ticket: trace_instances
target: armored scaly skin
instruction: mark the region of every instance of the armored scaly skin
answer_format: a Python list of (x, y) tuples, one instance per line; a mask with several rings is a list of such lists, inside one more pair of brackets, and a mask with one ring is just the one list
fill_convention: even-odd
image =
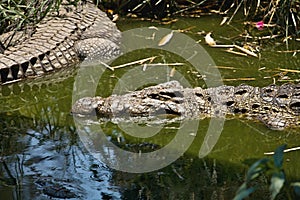
[(77, 7), (62, 5), (59, 10), (59, 14), (55, 13), (50, 13), (39, 23), (31, 36), (15, 45), (8, 48), (2, 53), (0, 53), (0, 80), (1, 84), (7, 84), (27, 78), (36, 77), (76, 63), (84, 59), (90, 60), (93, 59), (101, 59), (101, 61), (111, 58), (119, 54), (119, 47), (120, 33), (113, 22), (107, 17), (105, 13), (100, 10), (94, 5), (88, 2)]
[(80, 99), (73, 105), (72, 113), (79, 115), (90, 115), (94, 113), (101, 117), (112, 118), (116, 117), (121, 118), (136, 117), (138, 116), (147, 117), (159, 114), (169, 114), (176, 115), (187, 118), (203, 117), (223, 117), (227, 115), (242, 115), (246, 117), (259, 120), (265, 123), (269, 128), (281, 130), (286, 127), (299, 126), (300, 100), (300, 85), (286, 84), (281, 86), (271, 85), (262, 88), (245, 85), (241, 85), (236, 87), (232, 86), (221, 86), (213, 88), (203, 89), (199, 87), (194, 89), (190, 88), (183, 88), (178, 81), (171, 81), (166, 83), (161, 84), (123, 95), (113, 95), (107, 98), (97, 97), (88, 97)]

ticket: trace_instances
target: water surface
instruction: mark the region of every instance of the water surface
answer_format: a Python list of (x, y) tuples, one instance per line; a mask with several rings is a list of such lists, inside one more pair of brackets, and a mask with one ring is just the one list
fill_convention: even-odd
[[(286, 144), (290, 147), (299, 146), (298, 128), (281, 131), (270, 130), (262, 123), (242, 118), (227, 119), (223, 130), (217, 142), (208, 156), (200, 159), (198, 155), (211, 119), (200, 120), (197, 131), (193, 132), (186, 130), (187, 137), (193, 137), (193, 142), (189, 149), (175, 162), (164, 168), (149, 173), (135, 174), (118, 171), (110, 168), (102, 161), (96, 160), (85, 148), (79, 136), (72, 117), (70, 113), (75, 74), (51, 84), (37, 84), (33, 86), (29, 82), (28, 87), (15, 85), (2, 88), (0, 102), (0, 138), (1, 143), (0, 158), (0, 193), (1, 199), (51, 199), (59, 198), (84, 199), (231, 199), (238, 187), (243, 181), (248, 166), (256, 160), (264, 156), (264, 152), (272, 151), (281, 144)], [(179, 18), (177, 22), (164, 25), (157, 22), (151, 22), (132, 19), (123, 19), (118, 22), (119, 28), (123, 31), (138, 27), (151, 26), (161, 27), (176, 30), (189, 30), (185, 33), (203, 46), (214, 60), (221, 74), (224, 84), (237, 85), (244, 83), (256, 86), (263, 86), (273, 83), (282, 84), (289, 81), (298, 81), (299, 77), (297, 71), (288, 72), (284, 69), (291, 69), (298, 70), (300, 60), (292, 53), (286, 53), (278, 52), (299, 48), (298, 42), (289, 41), (289, 49), (281, 41), (269, 40), (256, 41), (261, 49), (259, 58), (239, 56), (226, 52), (221, 48), (212, 48), (205, 45), (203, 32), (213, 31), (213, 35), (219, 44), (230, 44), (235, 43), (241, 45), (246, 41), (238, 37), (243, 31), (243, 26), (240, 21), (236, 21), (233, 25), (220, 27), (221, 17), (205, 16), (198, 19)], [(107, 139), (125, 150), (135, 152), (149, 152), (163, 147), (174, 139), (183, 122), (177, 122), (165, 124), (158, 134), (147, 139), (132, 137), (119, 124), (109, 121), (97, 124), (107, 135)], [(155, 83), (156, 75), (146, 76), (140, 73), (146, 73), (150, 68), (143, 70), (143, 65), (139, 66), (134, 65), (115, 70), (104, 69), (97, 88), (97, 94), (101, 96), (108, 96), (114, 92), (126, 93), (137, 86), (123, 81), (133, 79), (138, 83), (140, 78)], [(184, 62), (181, 58), (168, 52), (145, 50), (133, 52), (119, 58), (111, 65), (117, 65), (156, 55), (158, 57), (154, 62), (169, 63)], [(166, 68), (165, 72), (157, 77), (163, 77), (167, 80), (177, 79), (181, 73), (191, 86), (206, 86), (203, 75), (197, 73), (191, 64), (187, 63), (181, 66), (175, 66), (175, 76), (170, 76), (173, 67)], [(285, 154), (285, 171), (289, 179), (300, 180), (299, 152), (295, 151)], [(269, 186), (263, 185), (255, 199), (259, 199), (267, 190)], [(126, 87), (121, 91), (115, 90), (115, 85), (121, 81)], [(150, 127), (156, 125), (145, 124)]]

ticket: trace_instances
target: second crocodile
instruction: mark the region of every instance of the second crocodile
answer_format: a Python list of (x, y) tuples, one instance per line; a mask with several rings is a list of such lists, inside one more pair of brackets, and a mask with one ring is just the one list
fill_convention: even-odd
[[(16, 44), (5, 49), (3, 53), (0, 53), (0, 84), (6, 84), (21, 80), (39, 76), (73, 64), (82, 60), (100, 59), (102, 61), (109, 59), (119, 54), (119, 47), (121, 34), (114, 23), (99, 9), (90, 1), (84, 2), (83, 0), (77, 7), (70, 5), (61, 5), (59, 9), (58, 13), (50, 13), (37, 25), (32, 34), (20, 42), (16, 42)], [(5, 35), (0, 35), (1, 42), (4, 43)]]
[(101, 117), (108, 118), (118, 118), (149, 117), (161, 114), (169, 114), (186, 118), (209, 117), (224, 117), (227, 115), (242, 115), (248, 118), (260, 120), (272, 129), (282, 130), (287, 127), (295, 127), (300, 125), (299, 121), (300, 109), (300, 84), (286, 84), (281, 86), (275, 85), (271, 85), (260, 88), (247, 85), (233, 86), (222, 86), (205, 89), (199, 87), (195, 88), (184, 88), (178, 81), (171, 81), (165, 83), (150, 87), (123, 95), (113, 95), (107, 98), (97, 97), (87, 97), (80, 99), (73, 105), (72, 112), (77, 115), (87, 115), (96, 114)]

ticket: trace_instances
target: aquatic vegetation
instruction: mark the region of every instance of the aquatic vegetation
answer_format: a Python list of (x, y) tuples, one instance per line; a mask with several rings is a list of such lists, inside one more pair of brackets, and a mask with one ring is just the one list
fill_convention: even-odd
[(260, 187), (260, 185), (254, 183), (258, 178), (264, 175), (270, 177), (270, 183), (269, 190), (271, 194), (270, 199), (275, 199), (280, 193), (289, 199), (295, 199), (300, 197), (300, 182), (289, 182), (284, 172), (283, 166), (283, 162), (284, 150), (287, 145), (282, 145), (276, 149), (274, 155), (270, 158), (263, 158), (259, 160), (252, 164), (247, 173), (245, 182), (241, 185), (236, 194), (234, 200), (241, 200), (248, 197)]
[(149, 0), (145, 1), (141, 0), (103, 0), (101, 4), (117, 13), (120, 13), (129, 16), (137, 16), (148, 17), (156, 19), (161, 19), (165, 17), (176, 16), (180, 15), (192, 17), (198, 17), (202, 15), (212, 14), (216, 13), (222, 15), (224, 18), (223, 24), (231, 22), (233, 18), (238, 18), (237, 13), (243, 13), (246, 19), (255, 24), (253, 25), (260, 30), (264, 27), (271, 27), (270, 32), (279, 32), (286, 37), (292, 35), (299, 35), (300, 17), (299, 13), (300, 3), (298, 0), (284, 0), (258, 1), (252, 0), (248, 1), (242, 0), (221, 0), (217, 1), (197, 0)]
[[(136, 16), (147, 17), (155, 19), (162, 19), (166, 17), (172, 17), (182, 15), (192, 17), (216, 13), (222, 15), (224, 19), (221, 24), (229, 24), (234, 18), (238, 18), (236, 13), (242, 13), (247, 21), (255, 27), (260, 30), (267, 27), (272, 34), (280, 34), (286, 37), (299, 34), (300, 18), (299, 12), (300, 4), (299, 0), (263, 1), (227, 0), (212, 1), (202, 0), (149, 0), (145, 1), (141, 0), (102, 0), (104, 1), (94, 0), (95, 3), (106, 10), (110, 14), (116, 13), (131, 16)], [(32, 0), (28, 1), (22, 0), (5, 0), (0, 3), (0, 33), (16, 28), (20, 29), (29, 24), (33, 25), (45, 16), (50, 10), (57, 10), (62, 3), (77, 5), (80, 0), (68, 0), (64, 1), (60, 0), (49, 0), (36, 1)]]
[[(0, 4), (0, 33), (1, 33), (13, 30), (19, 30), (23, 28), (27, 25), (33, 25), (40, 21), (44, 17), (45, 17), (48, 12), (53, 11), (57, 11), (62, 3), (62, 0), (43, 0), (39, 1), (33, 0), (28, 1), (24, 0), (3, 0)], [(63, 2), (72, 5), (76, 5), (80, 0), (68, 0)]]

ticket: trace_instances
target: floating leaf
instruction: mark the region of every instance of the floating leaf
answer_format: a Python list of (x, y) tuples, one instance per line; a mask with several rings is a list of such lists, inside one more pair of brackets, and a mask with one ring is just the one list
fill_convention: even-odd
[(255, 189), (254, 187), (248, 188), (246, 187), (246, 183), (244, 183), (239, 189), (237, 192), (237, 193), (233, 200), (242, 200), (247, 197), (252, 193), (256, 190)]
[(242, 191), (247, 189), (247, 184), (244, 182), (239, 188), (237, 192), (236, 191), (237, 194), (241, 192)]
[(249, 181), (254, 179), (260, 175), (262, 171), (263, 172), (266, 168), (266, 165), (265, 164), (270, 161), (268, 158), (265, 158), (261, 159), (256, 162), (252, 165), (251, 166), (248, 171), (246, 181), (249, 182)]
[(170, 76), (169, 74), (170, 77), (174, 77), (176, 70), (176, 69), (177, 68), (173, 67), (170, 72)]
[(159, 41), (158, 46), (163, 46), (167, 44), (172, 38), (173, 36), (173, 32), (175, 31), (171, 31), (171, 33), (170, 33), (165, 36)]
[(215, 40), (211, 37), (211, 32), (207, 33), (209, 34), (206, 34), (205, 38), (205, 42), (210, 46), (215, 46), (216, 44)]
[(220, 26), (224, 25), (229, 18), (230, 17), (223, 17), (222, 22), (221, 20)]
[(281, 171), (278, 173), (274, 173), (271, 179), (271, 184), (269, 189), (271, 193), (271, 198), (272, 200), (275, 199), (275, 198), (280, 191), (283, 186), (285, 181), (285, 177), (283, 172)]

